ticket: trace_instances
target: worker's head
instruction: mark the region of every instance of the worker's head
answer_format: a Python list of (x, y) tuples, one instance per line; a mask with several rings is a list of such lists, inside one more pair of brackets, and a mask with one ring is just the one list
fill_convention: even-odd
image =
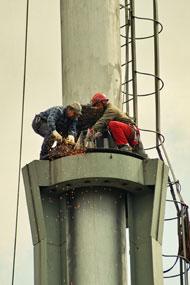
[(67, 117), (70, 118), (75, 118), (79, 117), (82, 113), (81, 114), (82, 109), (81, 104), (79, 102), (75, 102), (67, 106), (67, 111), (66, 109), (67, 115)]
[(92, 106), (98, 109), (98, 110), (102, 110), (106, 108), (104, 107), (106, 107), (109, 100), (105, 94), (103, 93), (97, 93), (92, 97), (91, 102)]

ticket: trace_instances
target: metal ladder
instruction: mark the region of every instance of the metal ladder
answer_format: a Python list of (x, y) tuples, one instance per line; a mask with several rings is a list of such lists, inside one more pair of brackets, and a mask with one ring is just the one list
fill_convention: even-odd
[[(176, 178), (165, 148), (164, 143), (165, 137), (161, 134), (160, 121), (160, 92), (164, 86), (164, 81), (160, 78), (159, 65), (159, 34), (162, 32), (163, 28), (162, 24), (158, 20), (158, 11), (157, 0), (153, 0), (153, 18), (137, 17), (135, 14), (135, 0), (121, 0), (120, 4), (121, 24), (120, 28), (122, 60), (123, 58), (124, 60), (121, 65), (122, 71), (122, 81), (121, 90), (123, 101), (123, 110), (129, 114), (133, 118), (137, 125), (139, 120), (138, 115), (138, 97), (154, 96), (155, 108), (155, 122), (156, 120), (155, 130), (149, 130), (141, 129), (144, 131), (154, 133), (156, 138), (155, 145), (145, 150), (156, 149), (159, 157), (163, 161), (169, 166), (170, 171), (168, 179), (168, 186), (170, 189), (172, 200), (168, 201), (174, 203), (177, 213), (177, 217), (173, 218), (178, 220), (178, 228), (179, 244), (181, 247), (182, 256), (176, 255), (176, 261), (172, 267), (163, 272), (166, 273), (173, 269), (179, 259), (180, 267), (179, 273), (180, 285), (188, 285), (189, 283), (188, 279), (189, 261), (187, 257), (187, 245), (190, 240), (190, 234), (188, 234), (189, 228), (188, 206), (185, 204), (180, 192), (180, 183)], [(137, 57), (136, 44), (138, 40), (152, 39), (154, 40), (154, 74), (143, 72), (137, 70)], [(142, 94), (138, 94), (138, 75), (149, 76), (154, 77), (154, 88), (153, 92)], [(136, 30), (135, 26), (136, 20), (149, 21), (153, 23), (153, 34), (143, 37), (136, 37)], [(169, 278), (176, 277), (179, 275), (172, 275), (170, 276), (164, 276), (164, 278)]]

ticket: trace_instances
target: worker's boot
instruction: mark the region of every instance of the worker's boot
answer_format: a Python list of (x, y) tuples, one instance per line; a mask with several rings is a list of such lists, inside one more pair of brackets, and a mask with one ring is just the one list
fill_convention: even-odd
[(123, 151), (132, 152), (132, 148), (127, 144), (123, 145), (118, 145), (119, 150)]
[(142, 143), (140, 139), (138, 145), (135, 145), (133, 148), (133, 152), (141, 156), (146, 159), (148, 158), (148, 155), (146, 154)]
[(49, 154), (41, 154), (40, 152), (40, 160), (49, 160)]
[(48, 135), (44, 137), (44, 139), (43, 143), (41, 147), (40, 158), (40, 160), (47, 160), (49, 156), (49, 153), (53, 144), (54, 144), (54, 140), (50, 132), (50, 134), (49, 134), (48, 132)]

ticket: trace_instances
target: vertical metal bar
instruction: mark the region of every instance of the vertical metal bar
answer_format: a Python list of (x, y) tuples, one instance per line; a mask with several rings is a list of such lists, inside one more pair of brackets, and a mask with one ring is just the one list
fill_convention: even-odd
[(184, 285), (183, 278), (183, 261), (181, 257), (180, 259), (180, 285)]
[[(129, 57), (129, 27), (130, 23), (129, 14), (129, 9), (128, 4), (129, 4), (128, 0), (125, 0), (125, 26), (126, 24), (125, 30), (126, 40), (125, 57), (126, 61), (125, 70), (125, 82), (129, 82), (128, 81), (129, 79), (129, 63), (128, 65)], [(125, 110), (129, 115), (129, 101), (128, 103), (129, 98), (128, 94), (129, 90), (129, 86), (128, 83), (126, 83), (125, 90), (126, 93), (125, 98)]]
[(188, 266), (186, 261), (184, 261), (185, 273), (185, 285), (189, 285), (188, 271), (187, 266)]
[[(184, 206), (182, 206), (181, 215), (182, 232), (183, 242), (183, 254), (185, 258), (187, 258), (186, 247), (186, 243), (185, 228), (185, 224), (184, 226), (185, 220), (185, 210)], [(188, 273), (185, 259), (183, 262), (184, 264), (184, 273), (185, 285), (188, 285)]]
[[(160, 72), (159, 51), (159, 34), (158, 13), (158, 9), (157, 0), (153, 0), (153, 9), (154, 29), (154, 56), (155, 76), (155, 101), (156, 121), (156, 133), (157, 131), (156, 140), (156, 144), (158, 150), (159, 148), (159, 134), (161, 133), (160, 116), (160, 83), (158, 78), (160, 78)], [(186, 263), (187, 262), (183, 261), (180, 257), (180, 284), (183, 285), (185, 279), (185, 285), (188, 285), (188, 275)], [(181, 220), (183, 236), (183, 247), (184, 257), (186, 257), (186, 245), (185, 234), (184, 221), (184, 217), (183, 208), (182, 210), (182, 215)], [(164, 147), (162, 144), (162, 148), (170, 168), (171, 173), (174, 180), (175, 181), (177, 180), (176, 179), (172, 168), (166, 152)], [(178, 196), (179, 196), (180, 200), (184, 201), (183, 200), (179, 192), (177, 192)], [(183, 279), (183, 275), (184, 273), (184, 277)]]
[(28, 42), (28, 36), (29, 16), (29, 0), (27, 0), (26, 7), (26, 17), (25, 32), (24, 53), (24, 64), (23, 77), (22, 98), (21, 122), (20, 133), (20, 143), (19, 150), (18, 171), (18, 179), (17, 188), (16, 209), (15, 227), (14, 238), (13, 254), (12, 273), (12, 278), (11, 283), (12, 285), (14, 284), (15, 276), (15, 268), (16, 258), (17, 244), (18, 228), (19, 210), (20, 194), (21, 170), (22, 154), (23, 138), (24, 124), (25, 102), (26, 84), (27, 62)]
[(159, 55), (159, 32), (158, 15), (158, 11), (157, 0), (153, 0), (153, 10), (154, 28), (154, 57), (155, 75), (155, 102), (156, 120), (156, 133), (157, 131), (156, 140), (156, 144), (157, 148), (159, 144), (159, 134), (161, 129), (160, 128), (160, 87), (160, 83), (158, 78), (160, 77)]
[[(164, 146), (164, 144), (162, 144), (161, 148), (162, 148), (167, 164), (169, 167), (173, 181), (174, 182), (178, 181), (177, 180), (177, 179), (174, 172), (173, 168), (169, 159), (168, 155)], [(181, 202), (185, 204), (185, 203), (182, 196), (177, 188), (176, 187), (177, 193), (177, 194)], [(162, 158), (161, 158), (162, 160), (164, 159)], [(171, 180), (170, 181), (171, 183)]]
[(133, 90), (133, 114), (134, 120), (138, 125), (138, 108), (137, 91), (137, 81), (136, 64), (136, 47), (135, 30), (135, 16), (134, 18), (135, 12), (135, 1), (133, 0), (131, 0), (131, 9), (130, 13), (131, 17), (131, 45), (132, 63), (132, 74), (133, 80), (132, 84)]

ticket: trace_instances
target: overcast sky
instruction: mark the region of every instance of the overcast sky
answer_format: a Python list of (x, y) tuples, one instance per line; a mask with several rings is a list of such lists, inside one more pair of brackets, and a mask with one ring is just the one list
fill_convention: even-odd
[[(1, 163), (0, 167), (1, 179), (0, 204), (0, 227), (1, 231), (0, 244), (0, 284), (7, 285), (11, 283), (14, 231), (18, 169), (20, 125), (21, 113), (24, 43), (26, 0), (0, 0), (0, 95), (1, 117), (0, 129), (1, 137), (0, 147), (1, 153)], [(189, 104), (190, 106), (189, 92), (190, 40), (189, 35), (190, 17), (189, 19), (190, 2), (186, 0), (177, 1), (169, 0), (159, 0), (159, 17), (164, 26), (164, 30), (160, 37), (161, 75), (166, 85), (162, 93), (162, 131), (166, 138), (166, 147), (177, 177), (181, 180), (183, 196), (187, 204), (190, 204), (189, 184), (190, 136), (189, 125), (190, 119)], [(28, 51), (27, 67), (26, 98), (24, 128), (23, 154), (22, 165), (38, 158), (41, 138), (34, 134), (31, 128), (31, 122), (34, 114), (50, 106), (61, 104), (61, 73), (60, 50), (59, 9), (59, 1), (41, 0), (32, 0), (30, 4)], [(23, 185), (21, 182), (19, 226), (15, 279), (15, 285), (25, 285), (27, 279), (27, 285), (33, 285), (33, 266), (32, 243)], [(164, 240), (163, 253), (177, 254), (177, 229), (175, 224), (165, 224)], [(146, 128), (153, 128), (154, 123), (153, 114), (154, 108), (151, 100), (147, 98), (148, 101), (140, 103), (140, 126)], [(152, 60), (149, 56), (148, 43), (138, 43), (138, 70), (143, 71), (152, 71)], [(137, 16), (151, 16), (151, 0), (138, 0), (136, 10)], [(151, 91), (152, 83), (139, 77), (139, 90)], [(137, 24), (138, 34), (143, 35), (150, 31), (148, 24)], [(170, 217), (175, 215), (174, 207), (167, 203), (166, 216)], [(179, 279), (165, 281), (165, 285), (179, 285)], [(144, 136), (145, 146), (150, 142), (154, 139)], [(173, 261), (164, 264), (166, 268)]]

